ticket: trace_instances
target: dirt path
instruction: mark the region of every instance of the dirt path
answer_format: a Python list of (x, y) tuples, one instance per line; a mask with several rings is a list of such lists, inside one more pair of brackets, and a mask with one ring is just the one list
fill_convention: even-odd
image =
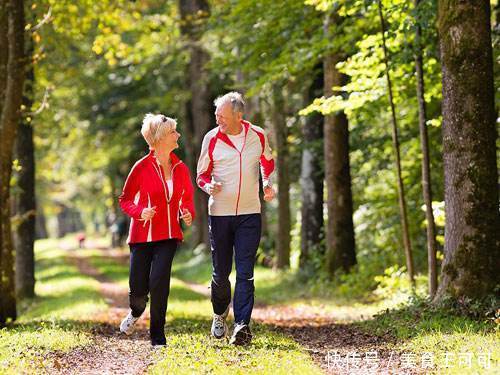
[[(274, 330), (292, 337), (307, 350), (315, 362), (326, 374), (419, 374), (418, 368), (411, 368), (411, 357), (408, 358), (408, 362), (402, 358), (402, 353), (389, 349), (390, 344), (395, 344), (394, 338), (374, 336), (363, 332), (351, 324), (340, 323), (328, 313), (316, 307), (306, 306), (295, 307), (279, 305), (267, 305), (256, 302), (251, 318), (256, 322), (269, 326)], [(189, 282), (183, 282), (187, 287), (196, 292), (210, 298), (210, 291), (208, 286)]]
[(94, 340), (93, 344), (67, 353), (52, 353), (53, 368), (48, 372), (58, 374), (144, 374), (152, 361), (152, 351), (148, 336), (149, 314), (145, 312), (144, 316), (137, 322), (135, 332), (130, 336), (126, 336), (120, 333), (118, 328), (122, 318), (128, 313), (128, 290), (112, 282), (90, 265), (86, 259), (75, 255), (67, 258), (77, 266), (81, 273), (95, 278), (100, 284), (100, 290), (110, 308), (103, 312), (99, 312), (91, 318), (94, 325), (92, 332)]
[[(314, 361), (326, 374), (414, 374), (419, 373), (418, 369), (406, 367), (403, 358), (404, 354), (388, 349), (394, 342), (391, 338), (374, 336), (365, 333), (351, 324), (341, 324), (329, 314), (313, 306), (294, 307), (281, 305), (267, 305), (256, 303), (252, 316), (253, 320), (274, 330), (292, 337), (308, 351)], [(145, 373), (152, 360), (151, 349), (148, 338), (149, 315), (145, 313), (145, 317), (140, 320), (135, 333), (129, 337), (121, 335), (117, 328), (122, 318), (128, 311), (128, 302), (127, 290), (112, 282), (89, 264), (84, 257), (74, 256), (68, 259), (84, 274), (88, 275), (99, 281), (102, 294), (111, 307), (104, 312), (96, 315), (92, 320), (96, 325), (93, 331), (96, 344), (65, 354), (54, 356), (54, 373), (75, 374), (138, 374)], [(190, 289), (197, 293), (210, 297), (210, 291), (207, 285), (183, 282)], [(128, 263), (128, 255), (120, 251), (106, 250), (106, 256), (115, 258), (117, 262)]]
[[(327, 374), (415, 374), (419, 373), (418, 369), (406, 368), (400, 353), (389, 349), (388, 346), (395, 343), (392, 338), (375, 336), (367, 334), (350, 324), (342, 324), (337, 321), (329, 314), (313, 306), (294, 307), (279, 305), (267, 305), (260, 303), (256, 303), (252, 315), (252, 319), (257, 322), (268, 326), (274, 330), (292, 337), (307, 350), (317, 365)], [(210, 292), (208, 286), (187, 282), (183, 283), (194, 291), (210, 298)]]

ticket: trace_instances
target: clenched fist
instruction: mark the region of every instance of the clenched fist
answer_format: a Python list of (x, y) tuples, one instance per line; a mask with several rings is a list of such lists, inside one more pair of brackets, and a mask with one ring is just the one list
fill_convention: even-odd
[(156, 213), (156, 206), (149, 208), (144, 208), (141, 214), (141, 218), (146, 221), (149, 220), (151, 220)]
[(218, 182), (214, 182), (210, 184), (209, 183), (208, 189), (208, 193), (211, 195), (215, 195), (219, 192), (221, 191), (222, 187), (222, 183)]
[(185, 223), (186, 225), (190, 226), (192, 223), (192, 216), (188, 209), (183, 209), (181, 218)]

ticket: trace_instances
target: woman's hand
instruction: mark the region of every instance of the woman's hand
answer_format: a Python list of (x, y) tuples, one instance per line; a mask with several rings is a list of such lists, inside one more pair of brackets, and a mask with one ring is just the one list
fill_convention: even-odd
[(183, 209), (182, 212), (183, 213), (181, 217), (182, 220), (184, 221), (186, 225), (190, 226), (192, 223), (192, 216), (188, 209)]
[(149, 208), (144, 208), (141, 214), (141, 218), (146, 221), (151, 220), (156, 213), (156, 206)]

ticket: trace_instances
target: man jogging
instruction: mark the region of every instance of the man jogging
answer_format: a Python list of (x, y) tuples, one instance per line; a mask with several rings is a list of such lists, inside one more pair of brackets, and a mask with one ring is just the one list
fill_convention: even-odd
[(197, 185), (209, 195), (209, 232), (213, 269), (211, 285), (211, 298), (214, 314), (211, 332), (215, 338), (220, 339), (226, 336), (228, 332), (226, 321), (231, 300), (231, 287), (229, 276), (232, 268), (233, 248), (235, 257), (236, 279), (233, 303), (234, 321), (234, 328), (230, 343), (237, 345), (246, 345), (251, 342), (252, 336), (249, 325), (254, 302), (254, 265), (261, 234), (261, 210), (259, 196), (259, 165), (262, 176), (265, 201), (274, 199), (275, 192), (271, 184), (270, 177), (274, 169), (274, 164), (267, 136), (263, 129), (242, 119), (245, 103), (240, 93), (231, 92), (218, 98), (214, 101), (216, 109), (215, 114), (218, 127), (211, 130), (205, 135), (197, 168)]

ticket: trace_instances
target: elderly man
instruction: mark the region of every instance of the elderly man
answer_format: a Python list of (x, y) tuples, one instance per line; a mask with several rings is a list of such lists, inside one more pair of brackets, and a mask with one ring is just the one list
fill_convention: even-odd
[(215, 338), (220, 339), (226, 336), (228, 332), (226, 321), (231, 300), (231, 287), (229, 276), (232, 268), (233, 248), (236, 271), (236, 282), (233, 302), (234, 328), (230, 343), (237, 345), (246, 345), (251, 342), (252, 336), (249, 325), (254, 302), (254, 265), (261, 234), (261, 210), (259, 196), (259, 165), (262, 176), (265, 201), (273, 200), (275, 194), (270, 178), (274, 168), (274, 163), (266, 134), (263, 129), (242, 119), (245, 104), (241, 94), (233, 91), (216, 99), (214, 103), (216, 108), (215, 114), (218, 127), (211, 130), (205, 135), (197, 168), (197, 185), (209, 195), (209, 231), (213, 269), (211, 288), (211, 298), (214, 314), (211, 332)]

